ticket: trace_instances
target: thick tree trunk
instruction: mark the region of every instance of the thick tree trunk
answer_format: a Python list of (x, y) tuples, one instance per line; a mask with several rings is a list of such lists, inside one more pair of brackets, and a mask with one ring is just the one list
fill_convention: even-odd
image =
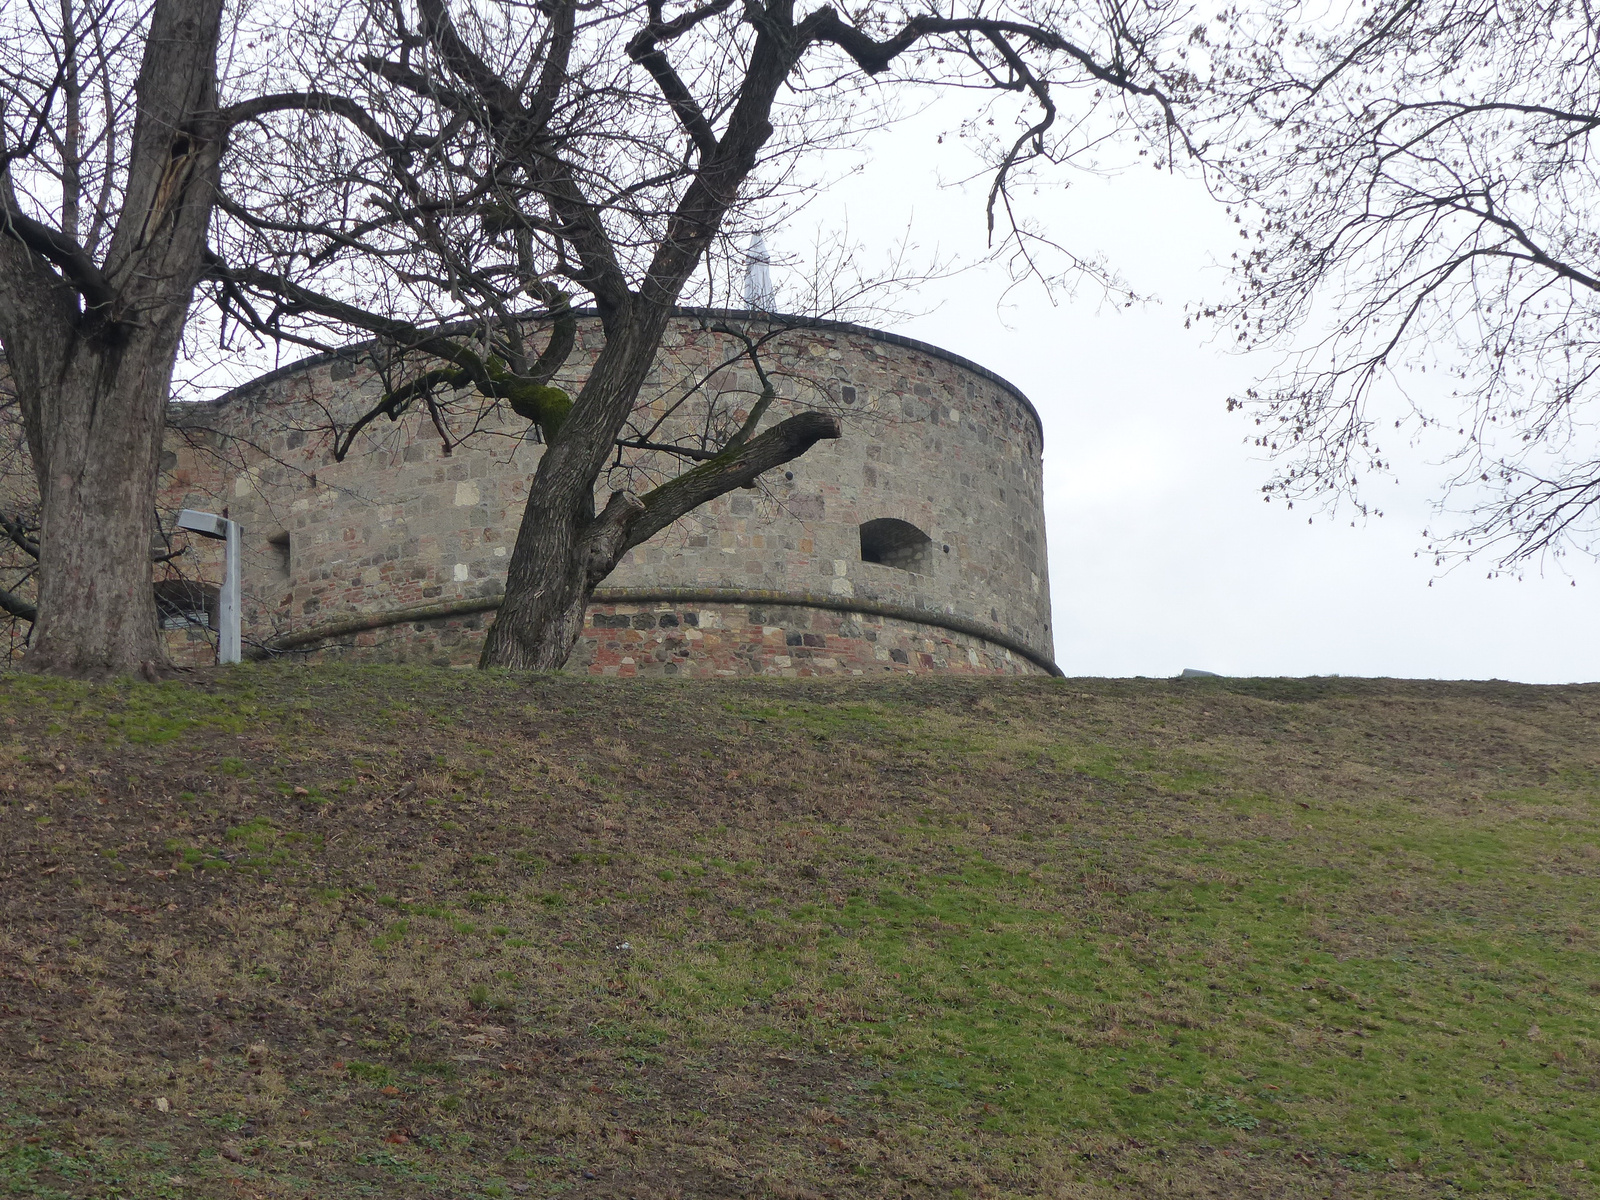
[[(574, 550), (587, 517), (582, 511), (574, 513), (570, 504), (536, 503), (531, 496), (522, 520), (507, 580), (506, 593), (487, 638), (478, 665), (519, 670), (558, 670), (566, 663), (578, 636), (591, 589), (583, 587), (581, 564)], [(585, 507), (592, 513), (592, 501)]]
[(156, 675), (167, 665), (150, 579), (157, 467), (173, 365), (204, 254), (225, 130), (218, 114), (215, 63), (223, 0), (153, 0), (142, 56), (123, 201), (100, 262), (78, 243), (74, 223), (51, 224), (27, 213), (8, 174), (0, 170), (0, 331), (23, 415), (41, 496), (38, 614), (25, 668), (77, 676)]
[(593, 488), (655, 356), (671, 310), (649, 310), (619, 315), (608, 323), (607, 340), (564, 423), (536, 469), (509, 568), (504, 599), (486, 640), (479, 666), (527, 670), (558, 670), (565, 665), (580, 632), (589, 594), (598, 581), (588, 582), (590, 528), (595, 519)]
[(129, 346), (99, 354), (84, 346), (46, 399), (36, 468), (42, 500), (38, 617), (24, 666), (31, 671), (99, 678), (126, 674), (156, 678), (168, 662), (158, 627), (151, 576), (156, 481), (174, 347), (137, 339)]
[(754, 439), (739, 444), (640, 497), (614, 492), (604, 511), (595, 516), (589, 481), (580, 495), (576, 519), (561, 519), (566, 510), (535, 509), (532, 498), (525, 513), (508, 579), (506, 596), (486, 642), (480, 665), (530, 670), (557, 670), (565, 665), (581, 633), (586, 609), (595, 588), (608, 576), (624, 553), (712, 498), (751, 484), (762, 472), (801, 456), (818, 441), (841, 436), (839, 419), (822, 412), (804, 412), (788, 418)]

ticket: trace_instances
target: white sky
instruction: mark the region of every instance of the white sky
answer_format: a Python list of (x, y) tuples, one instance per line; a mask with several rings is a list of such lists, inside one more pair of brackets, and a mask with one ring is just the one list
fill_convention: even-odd
[[(1222, 261), (1237, 236), (1197, 185), (1144, 168), (1109, 181), (1079, 177), (1070, 188), (1033, 201), (1053, 235), (1079, 253), (1102, 251), (1134, 288), (1163, 302), (1131, 311), (1102, 306), (1091, 289), (1053, 309), (1038, 289), (1016, 291), (1002, 311), (1000, 276), (967, 274), (925, 286), (916, 304), (934, 311), (893, 328), (965, 355), (1006, 377), (1030, 396), (1044, 420), (1047, 518), (1057, 660), (1069, 675), (1169, 676), (1188, 666), (1233, 675), (1342, 675), (1568, 682), (1600, 679), (1599, 567), (1591, 560), (1569, 555), (1559, 571), (1488, 580), (1486, 564), (1441, 571), (1422, 550), (1435, 493), (1425, 458), (1369, 487), (1387, 515), (1356, 525), (1261, 497), (1270, 468), (1245, 442), (1248, 423), (1223, 403), (1271, 365), (1224, 352), (1205, 332), (1184, 330), (1184, 303), (1223, 291)], [(900, 236), (914, 205), (914, 235), (924, 245), (971, 254), (982, 246), (981, 188), (942, 188), (937, 171), (955, 169), (948, 146), (935, 146), (938, 123), (924, 116), (874, 141), (867, 169), (799, 218), (796, 241), (809, 240), (813, 226), (847, 213), (852, 237), (885, 245)]]

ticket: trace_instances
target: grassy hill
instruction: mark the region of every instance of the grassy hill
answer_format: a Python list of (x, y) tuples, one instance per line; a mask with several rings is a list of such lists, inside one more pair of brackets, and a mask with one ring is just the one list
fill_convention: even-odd
[(1595, 1196), (1600, 1160), (1600, 688), (1353, 681), (608, 682), (411, 670), (243, 668), (152, 687), (0, 678), (0, 1195), (83, 1197), (774, 1197)]

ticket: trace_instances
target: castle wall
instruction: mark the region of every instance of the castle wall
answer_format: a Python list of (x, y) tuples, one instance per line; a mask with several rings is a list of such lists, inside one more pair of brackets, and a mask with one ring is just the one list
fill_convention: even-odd
[[(591, 612), (572, 666), (603, 674), (849, 673), (871, 671), (1038, 671), (1052, 659), (1038, 419), (1021, 395), (982, 369), (914, 343), (846, 325), (784, 332), (766, 350), (782, 398), (839, 413), (845, 436), (762, 478), (760, 488), (721, 497), (633, 551), (618, 566)], [(426, 414), (370, 425), (344, 462), (332, 461), (329, 420), (347, 423), (382, 393), (383, 382), (365, 359), (322, 356), (280, 371), (213, 404), (177, 410), (163, 470), (163, 505), (227, 510), (245, 529), (246, 643), (295, 645), (300, 652), (466, 663), (474, 659), (505, 572), (530, 477), (543, 450), (509, 410), (474, 414), (477, 433), (447, 453)], [(647, 397), (659, 414), (682, 397), (683, 383), (738, 355), (731, 341), (683, 317), (670, 329)], [(863, 561), (862, 523), (886, 519), (915, 526), (931, 540), (881, 562)], [(640, 452), (600, 486), (644, 488), (669, 465), (661, 456)], [(600, 345), (598, 325), (588, 320), (563, 385), (575, 388)], [(725, 399), (755, 392), (754, 373), (735, 364), (713, 376)], [(170, 634), (179, 657), (205, 657), (205, 634), (191, 629)], [(221, 562), (215, 547), (199, 545), (184, 572), (214, 577)], [(686, 404), (661, 429), (659, 441), (701, 415)], [(348, 626), (383, 615), (407, 617), (352, 631)], [(703, 597), (689, 604), (669, 599), (668, 591)]]

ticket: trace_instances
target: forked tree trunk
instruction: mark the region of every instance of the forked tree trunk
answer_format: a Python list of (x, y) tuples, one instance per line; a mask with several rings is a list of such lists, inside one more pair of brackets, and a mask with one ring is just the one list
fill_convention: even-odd
[[(593, 490), (644, 382), (682, 289), (702, 260), (772, 133), (771, 108), (807, 42), (774, 22), (761, 23), (722, 136), (711, 133), (693, 101), (672, 100), (673, 109), (696, 126), (701, 165), (675, 208), (638, 291), (628, 291), (603, 225), (559, 164), (559, 153), (532, 159), (555, 213), (573, 222), (575, 245), (585, 270), (596, 280), (606, 342), (535, 472), (508, 573), (506, 593), (479, 660), (481, 666), (554, 671), (564, 666), (579, 635), (589, 596), (627, 548), (714, 496), (749, 483), (766, 467), (796, 456), (822, 437), (838, 437), (838, 421), (822, 414), (803, 414), (747, 444), (728, 447), (723, 453), (641, 498), (616, 493), (596, 517)], [(465, 77), (484, 80), (481, 64), (456, 49), (439, 0), (430, 0), (433, 28), (445, 31), (445, 52), (456, 56)], [(494, 80), (495, 104), (515, 110), (517, 90)], [(651, 59), (654, 44), (649, 35), (628, 45), (637, 62)], [(664, 83), (669, 99), (682, 83)], [(776, 4), (787, 22), (792, 6)], [(652, 69), (670, 73), (663, 60)]]
[(592, 489), (651, 364), (671, 313), (666, 307), (617, 316), (609, 325), (606, 341), (562, 426), (536, 468), (508, 571), (505, 596), (485, 643), (479, 666), (525, 670), (558, 670), (565, 665), (580, 633), (589, 596), (599, 579), (591, 579), (590, 556), (595, 511)]
[[(571, 442), (565, 463), (559, 457), (548, 474), (544, 469), (561, 445), (560, 437), (537, 469), (508, 574), (506, 594), (485, 644), (479, 666), (532, 670), (557, 670), (565, 665), (581, 633), (586, 609), (595, 588), (608, 576), (624, 553), (716, 496), (750, 485), (763, 472), (804, 455), (817, 441), (841, 436), (840, 422), (832, 414), (802, 411), (755, 437), (726, 446), (723, 452), (641, 496), (615, 492), (601, 513), (596, 514), (591, 489), (600, 464), (565, 491), (557, 490), (573, 460)], [(602, 445), (602, 463), (614, 433)], [(653, 357), (653, 341), (640, 375)]]
[(36, 671), (90, 677), (159, 673), (168, 663), (158, 628), (150, 570), (156, 478), (174, 360), (203, 259), (225, 129), (218, 114), (215, 63), (223, 0), (153, 0), (145, 36), (123, 202), (99, 262), (77, 241), (79, 230), (30, 217), (10, 177), (0, 170), (0, 330), (28, 437), (41, 496), (38, 616), (24, 667)]

